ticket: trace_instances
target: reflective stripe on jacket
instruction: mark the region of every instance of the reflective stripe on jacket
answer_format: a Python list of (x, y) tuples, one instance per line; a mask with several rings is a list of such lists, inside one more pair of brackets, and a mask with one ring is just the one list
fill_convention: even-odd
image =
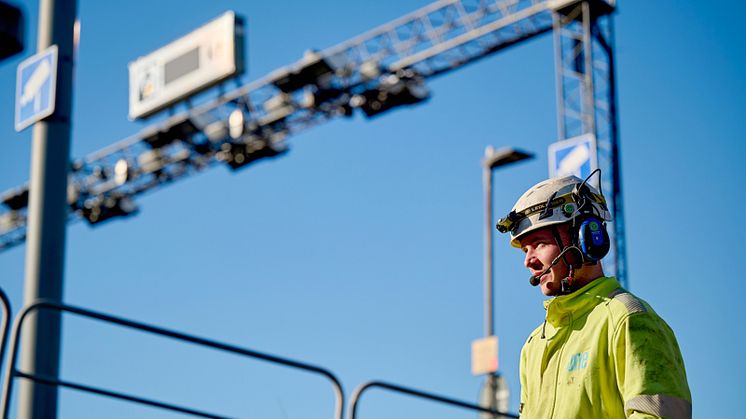
[(615, 418), (691, 418), (691, 398), (682, 357), (672, 330), (652, 309), (647, 303), (624, 290), (614, 278), (602, 277), (593, 281), (574, 293), (545, 301), (546, 321), (529, 336), (521, 352), (520, 367), (521, 395), (521, 416), (526, 419)]

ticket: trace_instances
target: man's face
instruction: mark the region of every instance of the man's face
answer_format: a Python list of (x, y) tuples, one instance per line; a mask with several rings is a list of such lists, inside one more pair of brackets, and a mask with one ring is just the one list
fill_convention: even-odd
[[(561, 250), (549, 228), (543, 228), (531, 232), (527, 234), (520, 239), (521, 248), (525, 254), (524, 264), (533, 276), (539, 275), (550, 266), (553, 260), (559, 255)], [(540, 277), (540, 287), (543, 294), (549, 296), (559, 295), (561, 291), (561, 280), (568, 276), (568, 268), (564, 262), (560, 261), (546, 274)], [(562, 241), (567, 244), (567, 227), (563, 225), (558, 227)]]

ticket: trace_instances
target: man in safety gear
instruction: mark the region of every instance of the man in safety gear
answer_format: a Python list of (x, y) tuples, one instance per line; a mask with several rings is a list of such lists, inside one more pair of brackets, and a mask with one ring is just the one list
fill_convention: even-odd
[(525, 251), (524, 264), (531, 273), (530, 283), (541, 288), (542, 294), (554, 297), (544, 302), (546, 317), (544, 323), (531, 333), (522, 349), (520, 363), (521, 400), (520, 409), (522, 417), (530, 419), (551, 418), (691, 418), (691, 398), (682, 357), (674, 333), (647, 303), (622, 288), (615, 278), (605, 276), (600, 260), (610, 248), (606, 225), (612, 218), (603, 195), (593, 186), (574, 175), (540, 182), (522, 195), (509, 214), (498, 222), (498, 231), (510, 233), (511, 245)]

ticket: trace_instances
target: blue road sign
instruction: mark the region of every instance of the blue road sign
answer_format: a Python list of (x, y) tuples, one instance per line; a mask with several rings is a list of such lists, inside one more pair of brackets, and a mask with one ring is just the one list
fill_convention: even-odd
[(19, 64), (17, 70), (15, 114), (15, 129), (19, 132), (34, 123), (54, 113), (56, 86), (58, 49), (55, 44), (45, 50), (26, 59)]
[(590, 134), (587, 134), (550, 144), (548, 151), (549, 159), (549, 173), (550, 177), (559, 177), (569, 175), (574, 175), (584, 179), (592, 173), (598, 167), (595, 135)]

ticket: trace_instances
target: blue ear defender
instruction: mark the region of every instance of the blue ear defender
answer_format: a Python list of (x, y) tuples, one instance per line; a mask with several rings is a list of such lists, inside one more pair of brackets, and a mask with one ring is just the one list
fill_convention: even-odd
[(578, 245), (583, 255), (585, 262), (595, 262), (607, 255), (610, 249), (610, 239), (604, 222), (599, 218), (594, 215), (588, 215), (583, 217), (581, 222), (578, 227), (577, 234)]

